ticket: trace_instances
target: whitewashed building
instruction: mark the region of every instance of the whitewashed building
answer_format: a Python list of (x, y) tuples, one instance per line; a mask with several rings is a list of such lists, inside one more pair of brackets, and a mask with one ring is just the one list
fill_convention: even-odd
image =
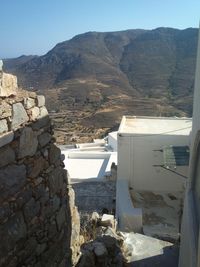
[[(140, 117), (128, 116), (124, 116), (121, 123), (118, 133), (118, 160), (116, 209), (119, 226), (122, 230), (139, 232), (142, 231), (147, 235), (158, 236), (176, 240), (179, 238), (180, 212), (188, 175), (190, 134), (193, 121), (189, 118)], [(154, 224), (150, 222), (154, 220)]]

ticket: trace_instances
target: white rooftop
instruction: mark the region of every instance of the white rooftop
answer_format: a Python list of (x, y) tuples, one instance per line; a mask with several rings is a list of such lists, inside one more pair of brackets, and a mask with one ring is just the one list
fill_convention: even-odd
[(123, 116), (120, 126), (119, 130), (119, 134), (121, 133), (137, 135), (140, 134), (145, 135), (145, 134), (149, 135), (150, 134), (155, 135), (153, 134), (174, 135), (189, 135), (192, 127), (192, 119), (190, 118), (165, 117), (159, 117), (129, 116)]
[[(60, 148), (65, 157), (64, 163), (67, 170), (71, 179), (75, 180), (84, 179), (94, 179), (98, 178), (101, 179), (105, 177), (110, 175), (111, 170), (111, 166), (113, 162), (117, 165), (117, 152), (112, 150), (115, 150), (111, 147), (114, 143), (113, 141), (112, 144), (106, 143), (104, 139), (97, 139), (92, 143), (88, 143), (76, 144), (76, 146), (70, 146), (64, 145), (60, 146)], [(115, 143), (117, 142), (115, 139)]]

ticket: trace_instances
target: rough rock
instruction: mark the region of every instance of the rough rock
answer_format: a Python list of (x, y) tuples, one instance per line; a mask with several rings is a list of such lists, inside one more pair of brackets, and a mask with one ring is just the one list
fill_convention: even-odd
[(2, 147), (9, 143), (13, 140), (14, 136), (14, 134), (11, 130), (10, 132), (8, 132), (0, 136), (0, 147)]
[(11, 210), (9, 206), (9, 203), (8, 202), (4, 202), (0, 208), (0, 223), (2, 224), (6, 222), (8, 217), (11, 215)]
[(9, 251), (14, 247), (17, 241), (20, 241), (20, 239), (25, 238), (26, 234), (26, 226), (21, 211), (14, 216), (9, 219), (7, 223), (2, 225), (0, 228), (0, 234), (1, 238), (0, 247), (0, 262), (1, 264), (1, 259), (3, 259), (8, 252)]
[(38, 144), (37, 137), (33, 130), (29, 127), (25, 127), (22, 132), (21, 136), (20, 137), (19, 152), (18, 157), (21, 158), (28, 156), (33, 156), (36, 152)]
[(15, 161), (15, 154), (13, 149), (9, 146), (5, 146), (1, 148), (0, 149), (0, 155), (4, 155), (1, 157), (0, 158), (0, 167), (6, 166), (7, 164), (12, 163)]
[(59, 211), (56, 217), (56, 219), (58, 230), (62, 230), (61, 229), (66, 220), (66, 218), (65, 207), (62, 207)]
[(25, 97), (27, 98), (24, 98), (24, 107), (27, 109), (29, 109), (35, 106), (35, 99), (29, 97)]
[(0, 174), (0, 200), (6, 198), (19, 191), (22, 186), (25, 185), (26, 179), (26, 169), (24, 165), (15, 165), (13, 164), (1, 169)]
[(115, 222), (114, 215), (108, 214), (103, 214), (102, 219), (101, 217), (100, 225), (106, 227), (110, 226), (111, 227), (114, 229), (115, 229)]
[(27, 202), (24, 208), (24, 213), (25, 219), (27, 222), (31, 220), (31, 219), (37, 215), (38, 215), (40, 208), (40, 203), (33, 198), (32, 197), (28, 203)]
[(87, 242), (89, 243), (84, 243), (81, 248), (82, 254), (82, 255), (78, 264), (77, 267), (88, 267), (87, 262), (87, 261), (92, 263), (94, 264), (90, 266), (97, 267), (103, 267), (112, 266), (123, 267), (124, 265), (124, 260), (122, 252), (115, 238), (108, 236), (101, 236), (103, 237), (99, 237), (93, 241)]
[[(56, 195), (52, 198), (51, 199), (51, 204), (53, 211), (57, 211), (59, 209), (60, 205), (60, 198)], [(59, 218), (58, 219), (59, 221)]]
[(33, 131), (34, 130), (38, 130), (45, 127), (50, 126), (50, 120), (49, 116), (41, 117), (39, 116), (37, 121), (32, 124)]
[(100, 217), (98, 213), (97, 212), (93, 212), (91, 216), (91, 219), (92, 223), (96, 224), (98, 221)]
[(80, 260), (77, 266), (80, 267), (95, 267), (95, 256), (93, 252), (91, 251), (85, 251), (83, 255), (82, 255)]
[(49, 158), (50, 164), (55, 164), (56, 162), (56, 161), (60, 160), (61, 156), (60, 155), (60, 150), (55, 144), (51, 144), (49, 152)]
[(18, 127), (22, 124), (28, 121), (29, 119), (29, 118), (22, 104), (21, 103), (17, 103), (13, 105), (13, 110), (12, 125), (12, 129), (16, 129)]
[(47, 107), (42, 106), (44, 107), (40, 107), (40, 114), (39, 118), (45, 117), (48, 116), (48, 112), (46, 108)]
[(64, 172), (62, 168), (57, 168), (59, 169), (54, 169), (49, 175), (49, 184), (50, 194), (52, 195), (56, 193), (58, 193), (62, 190), (63, 186), (64, 176)]
[(17, 77), (13, 75), (5, 73), (3, 73), (2, 77), (0, 79), (0, 97), (7, 97), (12, 95), (16, 95), (18, 86), (17, 85)]
[(12, 109), (10, 105), (4, 101), (0, 104), (0, 117), (1, 119), (11, 117), (12, 115)]
[(110, 227), (106, 227), (105, 231), (103, 231), (104, 233), (104, 235), (112, 237), (117, 241), (120, 246), (122, 246), (123, 242), (124, 242), (124, 238), (123, 237), (120, 233), (119, 231), (118, 233), (115, 231), (116, 230)]
[(30, 109), (29, 112), (29, 116), (31, 121), (33, 121), (37, 119), (39, 117), (40, 113), (40, 109), (38, 107), (34, 107)]
[(100, 242), (94, 242), (94, 252), (97, 257), (103, 257), (107, 256), (108, 253), (106, 248), (104, 244)]
[(4, 120), (0, 120), (0, 134), (4, 133), (8, 131), (8, 125), (6, 119), (2, 119)]
[(36, 97), (37, 102), (37, 106), (40, 107), (45, 106), (45, 97), (42, 95), (37, 95), (37, 99)]
[(45, 164), (47, 164), (46, 160), (42, 157), (40, 157), (34, 160), (32, 168), (30, 168), (29, 172), (31, 173), (28, 173), (29, 177), (34, 178), (38, 176), (43, 169), (48, 165)]
[(39, 136), (38, 135), (38, 140), (41, 147), (43, 147), (47, 145), (51, 140), (52, 136), (47, 132), (44, 133)]

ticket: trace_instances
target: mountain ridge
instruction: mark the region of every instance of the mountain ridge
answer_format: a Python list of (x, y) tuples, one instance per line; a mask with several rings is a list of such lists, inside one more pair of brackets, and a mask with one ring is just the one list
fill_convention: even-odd
[(5, 70), (17, 75), (20, 85), (30, 90), (37, 90), (46, 95), (48, 109), (52, 111), (72, 113), (78, 111), (78, 115), (81, 119), (76, 123), (83, 131), (94, 126), (94, 129), (111, 128), (117, 124), (123, 114), (141, 115), (184, 116), (192, 116), (192, 100), (197, 44), (198, 29), (190, 28), (182, 30), (165, 27), (160, 27), (152, 30), (135, 29), (113, 32), (89, 32), (78, 35), (67, 41), (59, 43), (43, 56), (31, 56), (27, 58), (4, 60)]

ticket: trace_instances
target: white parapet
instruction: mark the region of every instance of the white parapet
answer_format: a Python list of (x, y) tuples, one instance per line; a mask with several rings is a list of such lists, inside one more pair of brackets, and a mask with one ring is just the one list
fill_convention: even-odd
[(117, 192), (116, 197), (117, 195), (116, 202), (116, 212), (118, 224), (118, 227), (120, 231), (131, 232), (131, 231), (140, 233), (142, 230), (142, 209), (140, 208), (134, 208), (130, 195), (129, 190), (128, 183), (126, 180), (122, 180), (118, 179), (117, 182)]

